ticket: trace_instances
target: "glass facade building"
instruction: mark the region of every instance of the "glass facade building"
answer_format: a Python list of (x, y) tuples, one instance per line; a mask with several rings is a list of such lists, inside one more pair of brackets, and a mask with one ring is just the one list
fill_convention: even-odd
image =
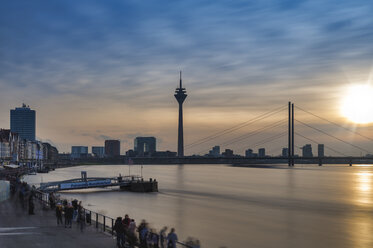
[(10, 128), (12, 132), (18, 133), (20, 139), (25, 139), (31, 141), (35, 141), (36, 116), (35, 110), (31, 110), (30, 107), (23, 104), (22, 107), (17, 108), (10, 110)]

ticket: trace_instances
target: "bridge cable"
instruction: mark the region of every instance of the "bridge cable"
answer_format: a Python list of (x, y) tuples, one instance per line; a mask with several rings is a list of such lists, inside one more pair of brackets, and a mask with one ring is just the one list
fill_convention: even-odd
[(317, 128), (311, 126), (301, 121), (295, 119), (295, 121), (296, 121), (308, 127), (313, 129), (326, 135), (333, 138), (338, 140), (342, 142), (358, 149), (362, 151), (364, 151), (368, 153), (369, 154), (371, 154), (371, 152), (363, 148), (348, 142), (343, 140), (339, 138), (329, 134)]
[[(286, 132), (283, 133), (274, 135), (275, 136), (268, 137), (254, 144), (252, 147), (256, 147), (260, 145), (262, 145), (269, 142), (280, 138), (286, 135), (288, 133)], [(197, 153), (197, 154), (204, 153), (209, 150), (204, 149)], [(219, 145), (221, 145), (220, 143)]]
[(345, 127), (334, 122), (328, 120), (324, 118), (310, 112), (299, 107), (296, 106), (294, 107), (309, 114), (314, 116), (318, 118), (334, 125), (350, 132), (358, 135), (362, 137), (371, 141), (373, 141), (373, 139), (366, 136), (362, 134), (361, 134), (358, 132)]
[[(241, 141), (250, 137), (254, 136), (262, 131), (267, 129), (276, 127), (281, 125), (284, 121), (285, 120), (281, 120), (273, 124), (265, 126), (265, 127), (257, 129), (249, 133), (244, 136), (237, 137), (226, 142), (224, 142), (216, 145), (220, 146), (224, 146), (228, 145)], [(204, 149), (197, 153), (200, 153), (205, 151), (209, 151), (209, 149)]]
[(239, 142), (248, 138), (256, 135), (265, 130), (270, 128), (274, 128), (279, 126), (283, 124), (287, 120), (281, 120), (274, 123), (275, 124), (268, 125), (266, 126), (253, 131), (243, 136), (237, 137), (235, 138), (220, 144), (222, 146), (230, 145), (230, 144), (234, 143)]
[[(293, 132), (297, 135), (303, 138), (315, 143), (315, 144), (319, 144), (320, 143), (312, 139), (306, 137), (296, 132)], [(343, 156), (347, 156), (347, 155), (332, 148), (328, 146), (324, 145), (325, 147), (334, 152)], [(297, 148), (302, 149), (302, 147), (298, 147), (297, 145)]]
[(206, 137), (193, 142), (192, 143), (185, 146), (186, 150), (198, 145), (205, 143), (216, 138), (232, 132), (254, 123), (258, 121), (262, 120), (279, 112), (284, 110), (286, 106), (281, 106), (281, 107), (263, 114), (244, 122), (239, 124), (232, 127), (216, 133), (212, 135)]
[(277, 134), (273, 136), (269, 137), (268, 138), (256, 143), (254, 143), (256, 144), (249, 146), (254, 148), (260, 145), (262, 145), (275, 140), (280, 138), (288, 134), (286, 133), (288, 132), (284, 132), (284, 133)]

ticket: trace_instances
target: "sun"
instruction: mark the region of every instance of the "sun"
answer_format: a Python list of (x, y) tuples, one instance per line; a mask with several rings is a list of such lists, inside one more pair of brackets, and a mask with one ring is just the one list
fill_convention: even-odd
[(373, 122), (373, 87), (368, 84), (355, 84), (357, 85), (352, 85), (348, 87), (343, 97), (341, 105), (341, 114), (348, 119), (353, 122), (357, 124), (365, 124)]

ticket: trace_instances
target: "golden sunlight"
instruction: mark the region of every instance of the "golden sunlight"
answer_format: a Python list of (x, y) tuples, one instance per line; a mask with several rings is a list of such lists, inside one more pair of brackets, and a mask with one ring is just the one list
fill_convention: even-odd
[(355, 85), (348, 87), (343, 97), (341, 105), (341, 114), (348, 119), (353, 122), (359, 124), (365, 124), (373, 122), (373, 88), (368, 84), (358, 84), (360, 85)]

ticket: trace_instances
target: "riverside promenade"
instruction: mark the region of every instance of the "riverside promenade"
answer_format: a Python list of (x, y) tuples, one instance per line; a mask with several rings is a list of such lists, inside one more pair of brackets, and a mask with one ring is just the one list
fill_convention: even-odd
[(39, 201), (35, 200), (35, 215), (28, 215), (27, 206), (23, 209), (16, 196), (0, 203), (0, 248), (36, 247), (45, 248), (49, 247), (60, 248), (87, 247), (116, 247), (116, 240), (113, 240), (112, 236), (106, 234), (87, 224), (82, 233), (75, 223), (71, 228), (65, 228), (63, 225), (57, 226), (57, 224), (54, 210), (43, 210)]

